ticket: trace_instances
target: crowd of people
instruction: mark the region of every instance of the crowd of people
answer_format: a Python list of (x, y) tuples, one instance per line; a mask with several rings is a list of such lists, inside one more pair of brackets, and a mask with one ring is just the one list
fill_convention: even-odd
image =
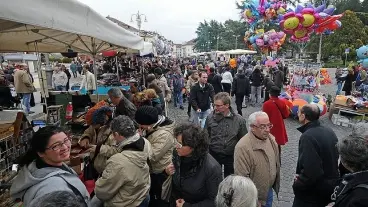
[[(285, 82), (285, 67), (281, 65), (274, 68), (267, 68), (259, 64), (247, 64), (237, 69), (231, 69), (228, 65), (210, 64), (209, 68), (187, 64), (168, 66), (158, 62), (157, 67), (149, 68), (144, 84), (136, 80), (129, 81), (130, 90), (126, 91), (119, 88), (111, 88), (108, 92), (109, 99), (96, 104), (88, 113), (90, 126), (80, 138), (78, 143), (90, 153), (91, 162), (96, 173), (92, 187), (80, 179), (72, 169), (65, 164), (70, 158), (71, 140), (67, 133), (60, 128), (47, 126), (38, 130), (31, 140), (31, 148), (20, 161), (20, 170), (11, 187), (11, 196), (23, 202), (25, 206), (146, 206), (169, 207), (268, 207), (273, 205), (274, 194), (278, 195), (280, 188), (282, 146), (287, 144), (288, 140), (284, 120), (291, 114), (285, 103), (278, 98)], [(368, 178), (368, 137), (362, 132), (362, 126), (357, 125), (352, 135), (339, 140), (333, 130), (325, 126), (319, 121), (320, 111), (317, 105), (308, 104), (299, 109), (298, 116), (301, 127), (297, 129), (302, 133), (299, 142), (299, 154), (294, 181), (292, 185), (295, 196), (293, 207), (355, 206), (367, 206)], [(179, 123), (167, 114), (167, 105), (171, 103), (179, 110), (184, 110), (183, 102), (188, 101), (188, 123)], [(242, 114), (244, 99), (252, 105), (262, 105), (262, 111), (258, 111), (245, 118)], [(232, 96), (235, 96), (236, 111), (232, 106)]]

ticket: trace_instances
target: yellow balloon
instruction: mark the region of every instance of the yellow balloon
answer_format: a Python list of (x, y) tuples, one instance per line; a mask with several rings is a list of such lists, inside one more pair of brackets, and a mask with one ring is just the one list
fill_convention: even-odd
[(284, 23), (284, 28), (288, 30), (293, 30), (297, 28), (299, 24), (299, 19), (296, 17), (293, 17), (286, 19)]
[(247, 18), (249, 18), (253, 16), (251, 10), (247, 9), (247, 11), (246, 9), (244, 13)]
[(302, 24), (304, 27), (309, 27), (313, 25), (315, 21), (315, 17), (313, 15), (309, 14), (303, 14), (304, 20)]
[(304, 28), (300, 28), (302, 29), (297, 30), (294, 32), (294, 36), (299, 39), (300, 38), (301, 38), (305, 37), (308, 31), (308, 30)]
[(281, 7), (277, 10), (277, 14), (285, 14), (286, 10), (282, 7)]

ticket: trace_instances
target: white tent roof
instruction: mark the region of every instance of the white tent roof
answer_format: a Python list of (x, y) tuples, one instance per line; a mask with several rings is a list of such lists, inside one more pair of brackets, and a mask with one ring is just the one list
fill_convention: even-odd
[(257, 52), (258, 51), (246, 50), (240, 49), (237, 49), (233, 50), (225, 51), (225, 54), (256, 54)]
[(95, 54), (101, 51), (115, 49), (121, 47), (136, 49), (138, 50), (143, 49), (143, 39), (129, 31), (122, 28), (112, 22), (99, 14), (86, 5), (75, 0), (9, 0), (1, 2), (0, 11), (0, 51), (36, 51), (35, 46), (35, 42), (37, 42), (38, 52), (66, 52), (69, 47), (76, 52), (82, 52)]

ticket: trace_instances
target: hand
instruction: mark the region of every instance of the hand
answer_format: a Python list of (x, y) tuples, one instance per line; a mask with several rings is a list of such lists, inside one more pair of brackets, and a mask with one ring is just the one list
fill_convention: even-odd
[(96, 145), (90, 145), (88, 146), (89, 148), (84, 152), (89, 153), (94, 153), (96, 150)]
[(185, 202), (184, 199), (177, 199), (176, 202), (176, 207), (182, 207), (183, 206)]
[(89, 139), (87, 138), (83, 139), (79, 142), (80, 147), (85, 148), (87, 148), (89, 144)]
[(168, 175), (173, 175), (175, 172), (175, 168), (173, 164), (172, 163), (168, 165), (165, 169), (165, 173)]
[(197, 109), (197, 113), (200, 113), (201, 111), (201, 109)]

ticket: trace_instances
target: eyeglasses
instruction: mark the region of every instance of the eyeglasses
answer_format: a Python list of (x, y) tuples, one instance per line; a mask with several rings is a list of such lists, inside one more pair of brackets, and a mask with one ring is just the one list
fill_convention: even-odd
[(59, 142), (55, 143), (50, 147), (46, 148), (47, 149), (54, 150), (52, 151), (57, 151), (61, 149), (62, 149), (62, 148), (64, 144), (68, 146), (71, 145), (71, 140), (73, 140), (69, 137), (65, 138), (63, 142)]
[(270, 123), (268, 124), (262, 124), (258, 126), (257, 125), (253, 125), (253, 126), (262, 130), (265, 130), (266, 128), (271, 129), (273, 126), (274, 125)]
[(177, 149), (180, 149), (184, 146), (176, 140), (175, 141), (175, 145)]

